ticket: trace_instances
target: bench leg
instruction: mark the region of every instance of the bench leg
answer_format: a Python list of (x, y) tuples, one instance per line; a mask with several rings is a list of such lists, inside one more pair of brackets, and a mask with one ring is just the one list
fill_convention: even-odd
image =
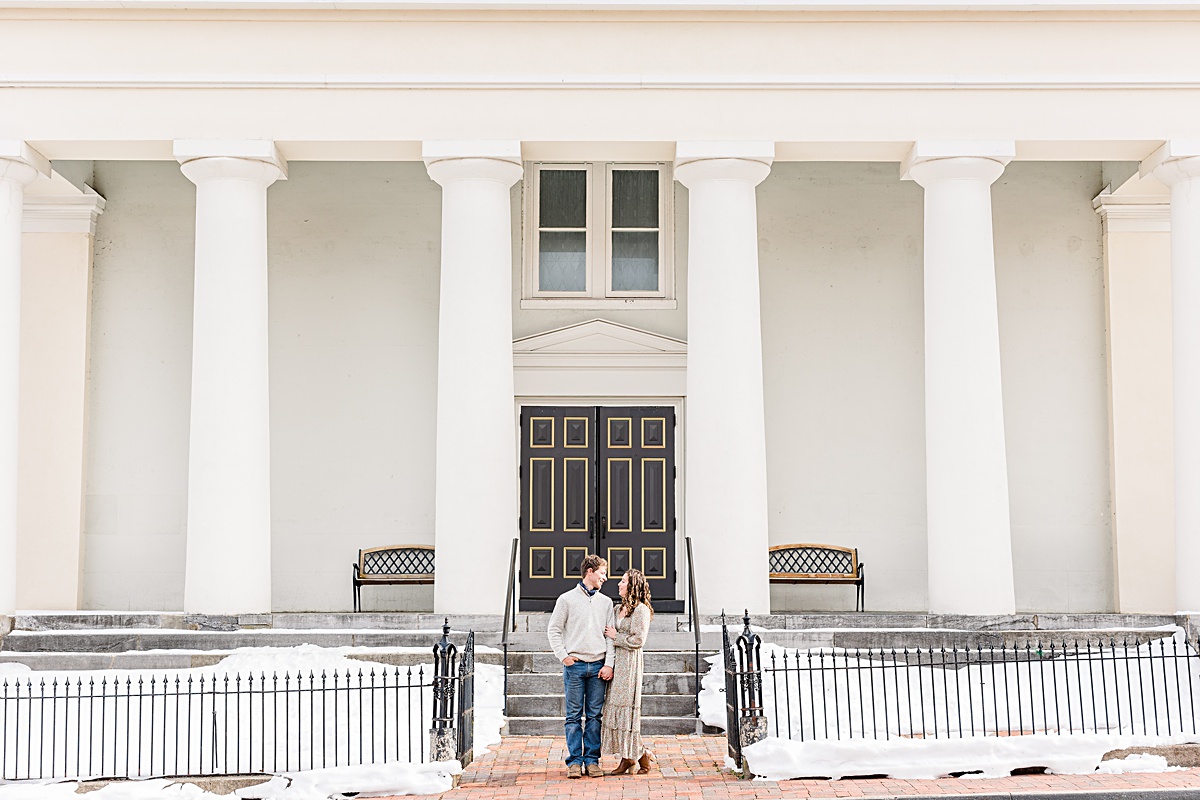
[(865, 581), (860, 581), (858, 585), (858, 594), (856, 607), (857, 612), (865, 612)]

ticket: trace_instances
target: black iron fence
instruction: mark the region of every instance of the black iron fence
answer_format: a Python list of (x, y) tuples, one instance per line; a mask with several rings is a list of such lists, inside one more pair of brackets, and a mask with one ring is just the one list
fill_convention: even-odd
[[(288, 772), (336, 766), (432, 760), (431, 744), (439, 730), (448, 730), (458, 745), (448, 756), (470, 759), (473, 727), (474, 639), (471, 633), (458, 661), (444, 671), (436, 646), (434, 665), (277, 673), (221, 674), (219, 670), (193, 675), (70, 676), (0, 678), (0, 780), (59, 778), (136, 777)], [(434, 695), (448, 696), (450, 715), (435, 717)]]
[[(728, 701), (730, 756), (740, 761), (740, 747), (766, 735), (802, 740), (920, 738), (1118, 733), (1163, 736), (1197, 732), (1200, 713), (1200, 657), (1195, 646), (1179, 635), (1147, 641), (1116, 640), (1033, 642), (1003, 647), (790, 650), (760, 643), (747, 618), (744, 633), (732, 644), (725, 632), (726, 696)], [(747, 721), (757, 721), (760, 733), (747, 735)]]

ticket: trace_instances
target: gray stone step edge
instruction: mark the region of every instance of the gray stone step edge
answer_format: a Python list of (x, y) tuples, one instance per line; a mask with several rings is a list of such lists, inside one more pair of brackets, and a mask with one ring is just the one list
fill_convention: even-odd
[[(501, 614), (447, 615), (424, 612), (286, 612), (251, 615), (195, 615), (178, 612), (32, 612), (18, 613), (14, 621), (17, 630), (55, 630), (121, 627), (208, 630), (236, 630), (240, 628), (310, 629), (345, 629), (380, 628), (419, 630), (439, 630), (447, 617), (454, 630), (500, 631), (503, 626)], [(1038, 613), (1007, 615), (962, 615), (913, 612), (814, 612), (751, 615), (751, 624), (769, 629), (926, 628), (982, 631), (1141, 628), (1175, 624), (1186, 627), (1196, 619), (1188, 615), (1097, 613)], [(688, 631), (691, 621), (687, 615), (659, 614), (652, 623), (652, 631)], [(521, 613), (516, 619), (518, 633), (544, 631), (550, 615), (538, 613)], [(725, 618), (731, 630), (742, 628), (742, 615), (731, 613)], [(720, 625), (720, 615), (701, 615), (700, 624), (708, 626)]]
[[(560, 717), (520, 717), (508, 719), (507, 735), (562, 736), (564, 729), (564, 719)], [(642, 735), (684, 735), (696, 733), (697, 719), (691, 716), (684, 717), (643, 717)], [(702, 726), (702, 732), (713, 734), (723, 733), (722, 731)]]

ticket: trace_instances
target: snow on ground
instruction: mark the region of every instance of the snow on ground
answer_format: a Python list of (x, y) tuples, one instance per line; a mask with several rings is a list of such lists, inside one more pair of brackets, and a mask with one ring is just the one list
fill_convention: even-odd
[[(790, 673), (764, 673), (763, 698), (769, 737), (743, 751), (753, 774), (772, 779), (879, 774), (900, 778), (931, 778), (958, 772), (1005, 775), (1020, 767), (1044, 767), (1055, 773), (1095, 773), (1105, 752), (1128, 747), (1200, 742), (1194, 731), (1200, 726), (1195, 709), (1200, 701), (1200, 670), (1179, 629), (1164, 644), (1150, 643), (1124, 650), (1118, 645), (1116, 659), (1085, 652), (1078, 657), (1036, 652), (1036, 657), (1020, 661), (962, 663), (948, 669), (928, 663), (914, 665), (832, 648), (789, 650), (765, 642), (761, 649), (763, 665), (794, 668)], [(700, 710), (704, 724), (726, 728), (725, 675), (722, 654), (714, 654), (702, 683)], [(1138, 759), (1104, 769), (1153, 770), (1166, 765), (1153, 760)]]
[[(107, 774), (119, 774), (129, 751), (132, 763), (141, 764), (140, 755), (146, 755), (144, 776), (172, 774), (176, 752), (205, 766), (193, 771), (210, 772), (212, 753), (246, 751), (255, 771), (268, 771), (277, 753), (294, 753), (302, 764), (318, 764), (317, 753), (325, 754), (320, 735), (313, 744), (300, 732), (314, 719), (326, 729), (326, 745), (343, 760), (384, 760), (384, 742), (393, 762), (290, 772), (272, 784), (271, 793), (251, 796), (303, 800), (329, 797), (336, 792), (356, 792), (363, 796), (440, 792), (450, 788), (453, 775), (461, 769), (457, 762), (425, 764), (407, 762), (408, 752), (417, 759), (432, 726), (433, 700), (431, 688), (408, 690), (404, 683), (410, 669), (348, 657), (372, 652), (372, 648), (299, 646), (236, 649), (217, 665), (192, 669), (53, 671), (30, 672), (24, 665), (0, 664), (0, 683), (9, 702), (20, 711), (4, 721), (7, 760), (25, 770), (26, 750), (16, 753), (17, 727), (32, 729), (32, 741), (52, 744), (62, 761), (71, 756), (71, 767), (82, 768), (85, 763), (73, 751), (77, 726), (66, 722), (67, 711), (74, 705), (78, 720), (99, 709), (109, 708), (103, 737), (83, 743), (81, 753), (106, 752)], [(269, 692), (233, 698), (222, 707), (184, 689), (184, 706), (197, 697), (196, 736), (180, 739), (162, 736), (184, 719), (175, 694), (160, 694), (139, 704), (138, 696), (153, 677), (159, 687), (207, 681), (208, 686), (241, 676), (243, 690), (249, 675), (255, 676), (255, 687), (273, 686)], [(123, 705), (138, 716), (134, 725), (117, 727), (117, 702), (57, 698), (58, 712), (25, 693), (19, 703), (15, 701), (14, 679), (25, 685), (30, 678), (48, 697), (55, 682), (75, 684), (82, 676), (88, 681), (134, 687), (134, 705)], [(479, 757), (499, 741), (503, 718), (503, 667), (475, 662), (474, 755)], [(153, 779), (114, 784), (96, 792), (101, 800), (213, 797), (196, 788)], [(301, 694), (299, 683), (274, 706), (264, 698), (283, 686), (284, 675), (314, 675), (323, 687), (322, 674), (341, 673), (341, 706), (323, 707), (321, 690)], [(72, 795), (75, 783), (46, 784), (27, 781), (0, 785), (0, 800), (21, 800)], [(377, 686), (375, 675), (402, 676), (399, 691), (392, 688), (364, 704), (358, 687)], [(412, 668), (413, 683), (421, 673), (428, 685), (433, 663)], [(430, 648), (387, 648), (385, 652), (420, 652), (432, 655)], [(365, 742), (357, 738), (363, 722), (368, 726)], [(44, 745), (34, 757), (33, 765), (50, 749)], [(145, 750), (139, 731), (159, 731), (145, 738)], [(266, 745), (261, 737), (264, 728), (270, 729)], [(222, 742), (217, 743), (219, 711)], [(317, 708), (305, 705), (315, 696)], [(125, 729), (133, 728), (132, 745)]]
[[(879, 740), (869, 739), (802, 741), (771, 737), (745, 748), (743, 752), (754, 775), (767, 780), (782, 780), (807, 777), (839, 778), (857, 775), (886, 775), (898, 779), (932, 779), (955, 773), (978, 773), (977, 777), (1005, 777), (1018, 768), (1041, 767), (1055, 774), (1089, 774), (1097, 771), (1106, 752), (1122, 748), (1196, 742), (1196, 736), (1155, 737), (1077, 734), (1061, 736), (1034, 735), (1007, 737), (980, 736), (957, 739), (901, 739)], [(1166, 766), (1165, 758), (1158, 756), (1149, 761), (1125, 760), (1121, 771), (1162, 771)]]

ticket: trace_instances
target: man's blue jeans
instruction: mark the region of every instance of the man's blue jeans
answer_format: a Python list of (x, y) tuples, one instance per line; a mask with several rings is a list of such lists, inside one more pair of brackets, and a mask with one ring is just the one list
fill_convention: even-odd
[[(608, 683), (599, 677), (599, 672), (604, 665), (603, 661), (585, 662), (577, 660), (573, 665), (562, 667), (566, 702), (565, 731), (568, 753), (566, 765), (600, 763), (601, 717)], [(580, 718), (586, 716), (586, 721)]]

